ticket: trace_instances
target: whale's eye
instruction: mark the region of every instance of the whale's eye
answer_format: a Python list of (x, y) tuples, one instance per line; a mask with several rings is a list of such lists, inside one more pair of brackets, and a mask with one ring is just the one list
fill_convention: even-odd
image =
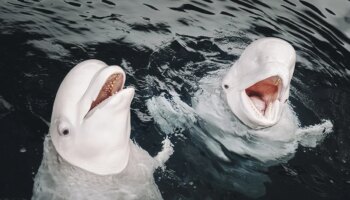
[(62, 135), (68, 135), (69, 134), (69, 130), (68, 129), (64, 129), (62, 133), (64, 134)]
[(224, 86), (225, 89), (228, 89), (229, 87), (226, 83)]
[(64, 135), (64, 136), (69, 134), (70, 133), (68, 124), (64, 122), (60, 122), (58, 125), (58, 127), (57, 127), (59, 135)]

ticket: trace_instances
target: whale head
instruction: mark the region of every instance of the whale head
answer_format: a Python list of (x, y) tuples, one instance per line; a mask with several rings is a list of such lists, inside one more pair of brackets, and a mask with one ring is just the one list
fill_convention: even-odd
[(222, 87), (225, 93), (228, 104), (233, 113), (245, 124), (253, 129), (257, 129), (272, 126), (278, 122), (282, 114), (284, 106), (289, 96), (290, 84), (294, 70), (296, 59), (296, 54), (294, 48), (286, 41), (276, 38), (262, 38), (251, 43), (244, 51), (240, 57), (233, 65), (224, 78), (222, 82)]
[(60, 86), (55, 99), (51, 120), (50, 129), (50, 135), (54, 146), (60, 156), (70, 163), (81, 168), (94, 173), (102, 175), (120, 173), (126, 166), (129, 158), (130, 142), (130, 105), (134, 95), (134, 88), (128, 88), (124, 89), (124, 85), (126, 77), (124, 71), (118, 66), (108, 66), (103, 62), (96, 60), (87, 60), (74, 67), (66, 76)]

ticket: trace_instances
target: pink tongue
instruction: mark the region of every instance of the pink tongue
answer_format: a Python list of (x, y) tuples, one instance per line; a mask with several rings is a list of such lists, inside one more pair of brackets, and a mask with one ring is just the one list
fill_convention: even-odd
[(263, 115), (266, 109), (266, 105), (264, 101), (260, 98), (256, 96), (251, 96), (250, 98), (253, 103), (259, 112), (260, 111)]

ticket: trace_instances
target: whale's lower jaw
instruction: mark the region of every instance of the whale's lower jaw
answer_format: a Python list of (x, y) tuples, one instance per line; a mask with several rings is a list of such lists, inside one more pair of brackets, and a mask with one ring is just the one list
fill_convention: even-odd
[(280, 97), (282, 86), (282, 82), (280, 77), (278, 76), (272, 76), (257, 82), (249, 87), (245, 89), (245, 94), (244, 93), (241, 95), (245, 95), (250, 98), (242, 98), (242, 102), (243, 101), (245, 100), (249, 102), (250, 106), (250, 107), (246, 109), (250, 109), (250, 108), (254, 110), (258, 117), (262, 118), (271, 119), (273, 118), (273, 113), (275, 109), (276, 105), (280, 99)]
[(266, 76), (261, 79), (255, 80), (251, 85), (245, 86), (237, 86), (229, 88), (224, 86), (225, 91), (228, 104), (230, 106), (231, 110), (238, 118), (238, 119), (251, 128), (256, 129), (266, 128), (275, 125), (280, 119), (282, 114), (283, 106), (287, 99), (289, 94), (289, 85), (282, 83), (287, 83), (285, 76), (281, 75), (272, 75), (272, 77), (270, 72), (270, 76)]
[(265, 115), (260, 112), (254, 103), (255, 100), (248, 96), (244, 90), (242, 91), (237, 91), (228, 95), (227, 96), (227, 101), (230, 108), (234, 115), (243, 123), (249, 127), (253, 129), (257, 129), (266, 128), (275, 125), (279, 120), (282, 114), (283, 107), (283, 103), (278, 100), (270, 103), (265, 110)]
[[(269, 127), (275, 125), (279, 120), (282, 113), (282, 103), (277, 99), (274, 100), (267, 103), (260, 99), (256, 99), (256, 97), (249, 97), (246, 93), (245, 91), (242, 91), (240, 95), (241, 96), (240, 101), (241, 101), (241, 105), (239, 109), (241, 108), (242, 112), (240, 116), (238, 116), (241, 120), (242, 121), (249, 126), (256, 129)], [(259, 110), (259, 104), (266, 104), (261, 106), (263, 109)], [(238, 113), (236, 112), (235, 112), (236, 108), (235, 108), (233, 113)]]

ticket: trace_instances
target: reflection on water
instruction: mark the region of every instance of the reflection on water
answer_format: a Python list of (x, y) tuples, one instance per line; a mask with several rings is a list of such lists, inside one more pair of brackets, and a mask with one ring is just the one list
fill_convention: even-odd
[[(175, 153), (169, 161), (165, 172), (160, 171), (154, 176), (164, 199), (245, 199), (263, 195), (261, 199), (346, 199), (350, 197), (350, 167), (349, 108), (350, 46), (349, 1), (303, 0), (266, 1), (252, 0), (213, 1), (209, 0), (183, 1), (126, 1), (104, 0), (99, 1), (6, 0), (0, 3), (0, 53), (0, 124), (2, 129), (0, 157), (6, 161), (1, 165), (0, 198), (30, 198), (34, 176), (42, 158), (43, 138), (47, 131), (54, 96), (61, 81), (70, 68), (80, 61), (89, 58), (98, 58), (110, 64), (118, 64), (127, 70), (127, 84), (136, 87), (137, 93), (132, 106), (132, 137), (146, 150), (154, 154), (161, 148), (160, 143), (166, 133), (175, 145)], [(221, 90), (215, 84), (250, 42), (264, 36), (280, 37), (291, 43), (297, 51), (297, 64), (291, 86), (290, 104), (295, 114), (293, 120), (299, 121), (301, 128), (317, 124), (325, 126), (330, 122), (334, 125), (333, 130), (315, 149), (297, 145), (311, 146), (304, 142), (292, 143), (294, 157), (288, 157), (282, 161), (266, 165), (254, 158), (235, 153), (217, 131), (217, 127), (225, 127), (227, 132), (237, 120), (226, 117), (225, 126), (208, 124), (199, 112), (222, 109), (220, 101)], [(154, 111), (148, 106), (153, 99), (157, 103)], [(241, 133), (242, 126), (233, 126), (236, 133)], [(319, 132), (317, 126), (307, 130)], [(217, 132), (217, 136), (208, 138), (212, 132)], [(167, 105), (175, 111), (162, 109)], [(154, 112), (169, 111), (155, 116)], [(169, 130), (164, 129), (163, 123), (169, 126)], [(331, 120), (323, 123), (322, 118)], [(290, 194), (290, 187), (296, 192)]]

